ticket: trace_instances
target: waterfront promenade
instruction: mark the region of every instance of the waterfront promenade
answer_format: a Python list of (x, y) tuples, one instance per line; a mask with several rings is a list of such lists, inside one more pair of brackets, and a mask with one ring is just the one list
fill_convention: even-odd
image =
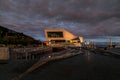
[(107, 50), (114, 53), (115, 53), (119, 55), (120, 55), (120, 48), (111, 48)]
[(59, 61), (53, 62), (51, 62), (42, 67), (38, 69), (26, 76), (27, 77), (22, 78), (22, 80), (33, 80), (31, 79), (37, 80), (41, 79), (48, 80), (120, 80), (120, 59), (110, 56), (107, 56), (99, 54), (93, 53), (89, 51), (86, 50), (84, 54), (82, 55), (80, 55), (69, 58)]
[[(18, 80), (41, 80), (39, 79), (46, 80), (83, 80), (118, 80), (120, 79), (119, 74), (120, 76), (120, 58), (113, 57), (108, 55), (104, 55), (97, 53), (92, 52), (88, 50), (83, 50), (82, 48), (82, 52), (81, 54), (81, 50), (75, 49), (68, 49), (70, 50), (65, 50), (57, 53), (57, 52), (50, 54), (48, 54), (40, 58), (42, 62), (41, 62), (37, 60), (25, 60), (27, 59), (19, 60), (20, 59), (13, 61), (13, 60), (9, 62), (6, 64), (0, 64), (0, 79), (3, 80), (12, 80), (16, 78), (18, 78)], [(47, 65), (45, 62), (45, 64), (41, 66), (41, 65), (43, 61), (47, 62)], [(73, 57), (69, 54), (72, 53)], [(65, 54), (66, 56), (64, 60), (63, 58), (64, 58)], [(69, 55), (66, 55), (67, 53)], [(61, 60), (59, 60), (59, 59), (63, 59)], [(58, 59), (57, 61), (57, 57)], [(75, 55), (77, 56), (74, 56)], [(68, 58), (69, 57), (71, 58)], [(7, 76), (9, 77), (6, 77)]]

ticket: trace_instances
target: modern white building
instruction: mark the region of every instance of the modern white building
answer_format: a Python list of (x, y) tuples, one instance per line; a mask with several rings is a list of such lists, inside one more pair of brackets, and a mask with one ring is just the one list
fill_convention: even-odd
[(82, 46), (83, 39), (84, 38), (80, 36), (76, 36), (70, 32), (64, 29), (45, 29), (45, 35), (46, 39), (49, 43), (49, 45), (54, 46), (58, 46), (56, 45), (61, 46), (69, 46), (67, 45), (71, 46), (69, 45), (76, 46), (80, 46), (78, 47)]

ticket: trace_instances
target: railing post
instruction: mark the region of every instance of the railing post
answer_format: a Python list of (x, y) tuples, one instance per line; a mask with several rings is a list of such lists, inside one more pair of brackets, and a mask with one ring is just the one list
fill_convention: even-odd
[(25, 55), (26, 61), (28, 59), (27, 56), (28, 58), (28, 53), (26, 51)]

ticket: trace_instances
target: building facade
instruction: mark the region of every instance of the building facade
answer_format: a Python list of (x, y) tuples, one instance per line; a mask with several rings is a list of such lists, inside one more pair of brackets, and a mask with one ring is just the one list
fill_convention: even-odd
[(45, 35), (46, 39), (49, 43), (49, 45), (54, 46), (80, 46), (78, 47), (82, 46), (83, 38), (84, 37), (76, 36), (70, 32), (64, 29), (46, 29), (45, 31)]

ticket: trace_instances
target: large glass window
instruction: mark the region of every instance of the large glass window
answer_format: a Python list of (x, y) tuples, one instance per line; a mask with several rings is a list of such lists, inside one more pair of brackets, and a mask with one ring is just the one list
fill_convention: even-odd
[(48, 37), (51, 38), (63, 38), (63, 32), (47, 32)]

